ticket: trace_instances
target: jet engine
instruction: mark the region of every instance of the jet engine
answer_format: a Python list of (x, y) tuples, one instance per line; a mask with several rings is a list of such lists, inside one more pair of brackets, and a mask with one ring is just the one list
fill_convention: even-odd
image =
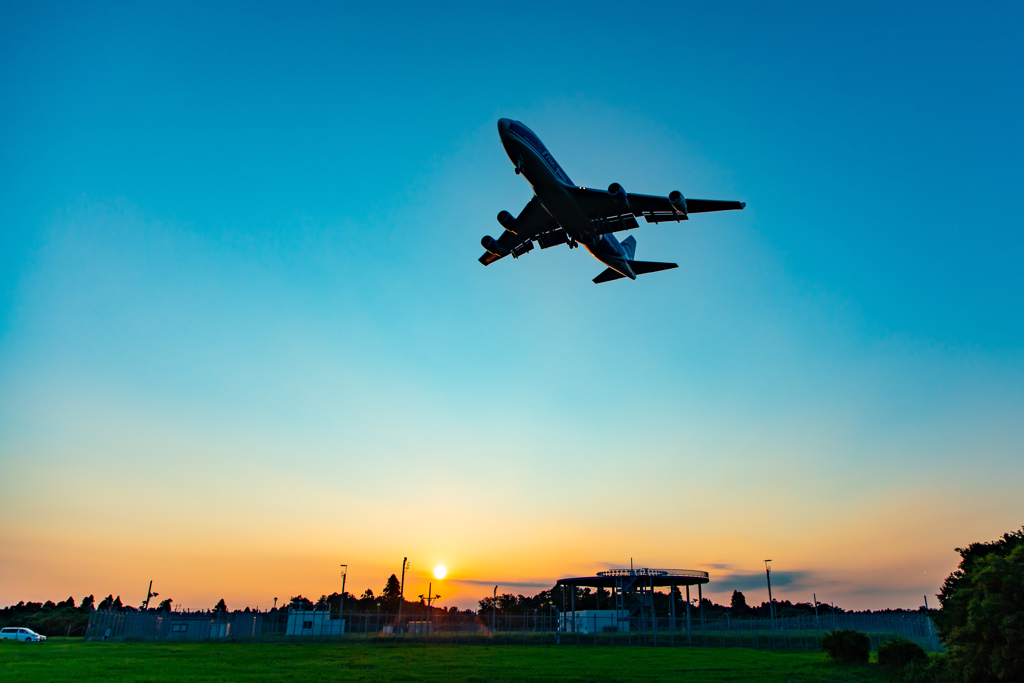
[(497, 241), (493, 237), (485, 235), (481, 240), (481, 244), (486, 251), (497, 256), (503, 256), (508, 253), (500, 248)]
[(516, 221), (509, 211), (503, 210), (496, 216), (498, 221), (505, 229), (514, 234), (516, 234), (515, 225)]
[(684, 215), (688, 213), (686, 201), (683, 195), (678, 191), (672, 191), (668, 196), (669, 202), (673, 207), (677, 211)]
[(612, 196), (624, 209), (629, 210), (630, 208), (627, 194), (619, 183), (613, 183), (608, 187), (608, 191)]

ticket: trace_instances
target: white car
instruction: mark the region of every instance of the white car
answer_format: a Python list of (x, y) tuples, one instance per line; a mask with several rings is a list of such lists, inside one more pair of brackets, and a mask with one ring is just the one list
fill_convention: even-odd
[(28, 628), (18, 627), (5, 627), (0, 630), (0, 639), (12, 639), (25, 642), (39, 642), (47, 640), (46, 636), (41, 635)]

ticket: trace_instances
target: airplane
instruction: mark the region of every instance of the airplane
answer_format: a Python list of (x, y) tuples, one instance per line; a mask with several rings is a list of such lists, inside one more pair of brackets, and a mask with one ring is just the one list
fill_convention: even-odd
[(593, 283), (601, 283), (676, 268), (679, 264), (635, 261), (636, 239), (631, 235), (619, 243), (613, 232), (639, 228), (637, 217), (643, 216), (648, 223), (688, 220), (689, 214), (715, 211), (744, 209), (745, 203), (737, 201), (687, 199), (678, 191), (671, 192), (667, 197), (627, 193), (619, 183), (612, 183), (606, 191), (575, 186), (537, 136), (523, 123), (502, 117), (498, 122), (499, 136), (517, 174), (521, 174), (532, 186), (535, 194), (516, 218), (503, 209), (496, 218), (505, 231), (497, 239), (485, 235), (480, 242), (486, 251), (478, 260), (486, 266), (508, 255), (517, 258), (533, 250), (534, 240), (543, 249), (566, 243), (571, 250), (581, 245), (608, 268), (593, 279)]

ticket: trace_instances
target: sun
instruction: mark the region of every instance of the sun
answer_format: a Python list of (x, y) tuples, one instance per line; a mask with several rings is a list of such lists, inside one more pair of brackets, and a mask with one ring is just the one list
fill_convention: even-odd
[(435, 567), (433, 571), (435, 578), (442, 579), (446, 576), (447, 570), (445, 566), (440, 564)]

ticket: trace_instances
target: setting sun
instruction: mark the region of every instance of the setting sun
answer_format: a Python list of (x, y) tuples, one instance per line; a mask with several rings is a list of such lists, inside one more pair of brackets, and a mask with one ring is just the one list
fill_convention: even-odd
[(447, 572), (447, 568), (443, 565), (437, 565), (434, 569), (434, 574), (435, 578), (439, 579), (443, 579)]

